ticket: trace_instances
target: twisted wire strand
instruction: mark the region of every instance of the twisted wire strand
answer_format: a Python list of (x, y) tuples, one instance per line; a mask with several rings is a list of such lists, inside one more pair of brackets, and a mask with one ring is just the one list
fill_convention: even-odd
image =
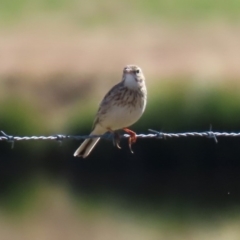
[[(175, 138), (179, 138), (198, 137), (213, 138), (216, 143), (218, 142), (217, 138), (220, 137), (240, 137), (240, 132), (213, 132), (212, 130), (203, 132), (192, 132), (174, 133), (170, 133), (160, 132), (155, 130), (149, 129), (150, 134), (137, 134), (137, 138), (151, 138), (160, 139)], [(113, 138), (113, 134), (95, 135), (77, 135), (79, 136), (73, 135), (64, 135), (60, 134), (47, 136), (13, 136), (9, 135), (2, 131), (1, 130), (2, 136), (0, 136), (0, 141), (4, 141), (12, 143), (12, 147), (14, 146), (14, 142), (17, 141), (43, 140), (53, 140), (61, 142), (65, 140), (71, 140), (69, 139), (78, 140), (83, 140), (89, 138), (101, 137), (102, 138), (111, 140)], [(119, 136), (122, 138), (129, 138), (129, 134), (123, 134)]]

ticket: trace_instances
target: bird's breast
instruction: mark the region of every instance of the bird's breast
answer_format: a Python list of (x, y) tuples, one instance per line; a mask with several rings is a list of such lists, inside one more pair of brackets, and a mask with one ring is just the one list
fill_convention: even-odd
[(121, 102), (116, 102), (111, 105), (105, 113), (100, 120), (101, 125), (105, 127), (105, 128), (109, 128), (113, 130), (121, 129), (122, 128), (127, 127), (133, 124), (140, 118), (143, 113), (144, 109), (143, 107), (143, 103), (136, 101), (133, 102), (133, 98), (129, 98), (127, 102), (126, 100), (125, 103)]

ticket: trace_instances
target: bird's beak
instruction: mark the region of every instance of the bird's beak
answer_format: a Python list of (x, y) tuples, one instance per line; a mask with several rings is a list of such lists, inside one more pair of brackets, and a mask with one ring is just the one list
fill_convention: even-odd
[(125, 68), (127, 69), (124, 69), (124, 73), (127, 74), (131, 73), (131, 70), (129, 68)]

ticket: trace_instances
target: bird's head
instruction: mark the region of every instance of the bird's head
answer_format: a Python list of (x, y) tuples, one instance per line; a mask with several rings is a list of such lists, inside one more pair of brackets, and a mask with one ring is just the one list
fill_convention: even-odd
[(135, 65), (127, 65), (123, 70), (123, 77), (122, 81), (123, 81), (125, 86), (131, 89), (137, 89), (145, 84), (145, 79), (143, 74), (141, 68)]

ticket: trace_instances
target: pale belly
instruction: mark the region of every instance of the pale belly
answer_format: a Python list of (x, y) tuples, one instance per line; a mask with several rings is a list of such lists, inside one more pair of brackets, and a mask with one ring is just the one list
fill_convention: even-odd
[(144, 109), (140, 108), (141, 107), (133, 108), (134, 107), (128, 108), (124, 108), (121, 106), (115, 106), (110, 110), (112, 111), (108, 111), (101, 120), (100, 123), (104, 128), (114, 130), (120, 129), (122, 128), (131, 126), (133, 124), (142, 116)]

